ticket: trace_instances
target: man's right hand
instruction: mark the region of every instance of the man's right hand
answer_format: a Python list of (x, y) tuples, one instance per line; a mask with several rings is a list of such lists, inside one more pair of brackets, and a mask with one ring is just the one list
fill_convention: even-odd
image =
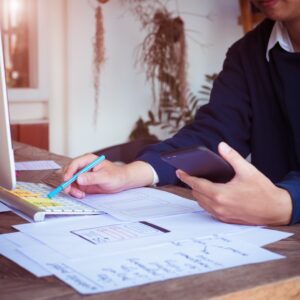
[[(107, 194), (111, 193), (115, 193), (132, 188), (151, 185), (153, 181), (153, 173), (150, 166), (146, 163), (141, 161), (136, 161), (132, 163), (122, 165), (111, 162), (107, 160), (105, 160), (96, 166), (90, 171), (79, 176), (76, 181), (66, 188), (65, 188), (64, 192), (76, 198), (83, 198), (87, 194), (96, 194), (103, 193)], [(64, 181), (68, 180), (81, 169), (94, 160), (97, 156), (93, 154), (86, 154), (73, 160), (66, 169), (64, 176)]]

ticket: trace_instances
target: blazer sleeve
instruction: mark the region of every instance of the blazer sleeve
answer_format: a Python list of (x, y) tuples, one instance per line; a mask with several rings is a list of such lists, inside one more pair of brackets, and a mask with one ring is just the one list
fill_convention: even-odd
[(280, 182), (276, 184), (278, 186), (288, 191), (291, 197), (292, 201), (292, 215), (290, 223), (290, 225), (298, 223), (300, 220), (300, 172), (298, 171), (292, 171)]
[(240, 43), (236, 42), (228, 51), (223, 65), (223, 69), (215, 81), (212, 90), (209, 103), (201, 107), (198, 111), (192, 124), (184, 127), (174, 136), (160, 143), (146, 147), (142, 153), (136, 159), (150, 163), (157, 173), (159, 178), (159, 185), (172, 184), (178, 183), (174, 168), (161, 160), (160, 155), (161, 152), (170, 151), (179, 148), (193, 147), (202, 145), (207, 147), (217, 153), (217, 146), (221, 141), (225, 141), (245, 157), (250, 153), (250, 148), (249, 144), (252, 110), (251, 112), (250, 98), (240, 53)]

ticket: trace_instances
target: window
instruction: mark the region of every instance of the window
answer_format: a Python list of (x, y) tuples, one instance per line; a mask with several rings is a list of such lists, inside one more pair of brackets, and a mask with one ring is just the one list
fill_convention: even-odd
[(6, 78), (8, 87), (13, 88), (35, 88), (37, 83), (36, 76), (37, 72), (36, 63), (36, 59), (32, 59), (36, 56), (37, 51), (36, 42), (36, 35), (37, 5), (36, 0), (0, 0), (1, 8), (1, 16), (0, 16), (5, 58)]

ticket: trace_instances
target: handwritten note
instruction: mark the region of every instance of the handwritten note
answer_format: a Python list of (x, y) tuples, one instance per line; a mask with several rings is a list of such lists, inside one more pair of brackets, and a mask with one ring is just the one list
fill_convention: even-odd
[(23, 253), (42, 261), (44, 266), (52, 273), (82, 294), (90, 294), (110, 291), (163, 280), (185, 276), (204, 273), (231, 267), (283, 258), (283, 256), (275, 254), (271, 252), (253, 245), (242, 242), (235, 241), (224, 237), (213, 237), (205, 239), (197, 239), (173, 242), (159, 245), (138, 250), (133, 250), (115, 255), (100, 254), (99, 256), (93, 258), (89, 257), (77, 260), (62, 260), (58, 254), (54, 255), (51, 249), (47, 248), (43, 249), (21, 249)]
[(17, 162), (15, 163), (15, 167), (17, 171), (34, 170), (44, 170), (55, 169), (59, 169), (62, 167), (55, 162), (51, 160), (41, 160), (39, 161), (31, 161)]

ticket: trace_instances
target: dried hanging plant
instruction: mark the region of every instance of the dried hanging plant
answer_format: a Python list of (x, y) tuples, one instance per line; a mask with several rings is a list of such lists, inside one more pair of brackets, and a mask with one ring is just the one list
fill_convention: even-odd
[(159, 0), (123, 0), (123, 2), (128, 2), (131, 10), (140, 22), (142, 27), (148, 33), (140, 46), (137, 57), (137, 63), (145, 69), (147, 81), (151, 83), (154, 101), (157, 105), (159, 109), (168, 109), (167, 107), (171, 105), (176, 105), (183, 108), (186, 104), (186, 91), (187, 87), (186, 80), (186, 47), (184, 23), (180, 16), (173, 16)]
[(105, 59), (104, 55), (105, 51), (104, 44), (104, 35), (103, 16), (101, 4), (108, 2), (108, 0), (97, 0), (97, 5), (95, 9), (95, 34), (93, 44), (93, 73), (94, 79), (93, 77), (94, 95), (94, 106), (95, 104), (94, 113), (94, 123), (96, 123), (97, 119), (99, 104), (100, 78), (101, 68), (103, 64)]
[(159, 109), (167, 109), (171, 105), (176, 105), (183, 108), (186, 104), (186, 48), (184, 24), (183, 20), (179, 16), (173, 17), (164, 6), (155, 12), (150, 23), (145, 25), (149, 32), (142, 44), (138, 56), (138, 61), (145, 69), (147, 79), (151, 84), (155, 101), (159, 101), (158, 105)]
[[(144, 0), (122, 0), (131, 4), (131, 10), (139, 20), (142, 28), (148, 33), (138, 48), (136, 63), (144, 69), (146, 74), (146, 79), (151, 85), (154, 101), (154, 109), (148, 113), (149, 121), (145, 123), (146, 127), (150, 125), (167, 124), (174, 123), (175, 113), (178, 120), (178, 114), (184, 116), (188, 108), (187, 97), (186, 64), (186, 43), (184, 22), (181, 17), (170, 12), (167, 9), (159, 0), (154, 1)], [(179, 124), (176, 119), (177, 127), (182, 124), (180, 116)], [(136, 137), (136, 132), (129, 137), (131, 138)], [(138, 122), (133, 132), (139, 127)]]
[[(146, 75), (146, 79), (150, 82), (153, 94), (154, 102), (154, 107), (148, 111), (148, 120), (144, 121), (141, 117), (137, 122), (135, 127), (130, 135), (130, 139), (134, 139), (150, 134), (149, 127), (158, 127), (172, 134), (192, 120), (197, 109), (206, 101), (191, 92), (188, 93), (188, 88), (186, 76), (187, 63), (186, 56), (186, 33), (185, 24), (179, 13), (175, 14), (169, 11), (166, 6), (168, 1), (163, 2), (160, 0), (122, 0), (122, 2), (128, 4), (132, 13), (136, 16), (142, 27), (147, 33), (138, 50), (136, 63), (144, 68)], [(202, 18), (210, 19), (209, 15), (201, 15), (185, 12), (183, 13)], [(192, 40), (201, 46), (206, 46), (193, 39)]]
[(146, 77), (152, 84), (152, 89), (155, 91), (156, 84), (158, 87), (158, 93), (160, 105), (162, 107), (166, 107), (173, 102), (178, 106), (183, 107), (186, 105), (186, 47), (184, 27), (184, 23), (180, 17), (172, 17), (170, 13), (165, 9), (161, 10), (159, 9), (154, 14), (151, 31), (143, 41), (139, 59), (146, 66)]

